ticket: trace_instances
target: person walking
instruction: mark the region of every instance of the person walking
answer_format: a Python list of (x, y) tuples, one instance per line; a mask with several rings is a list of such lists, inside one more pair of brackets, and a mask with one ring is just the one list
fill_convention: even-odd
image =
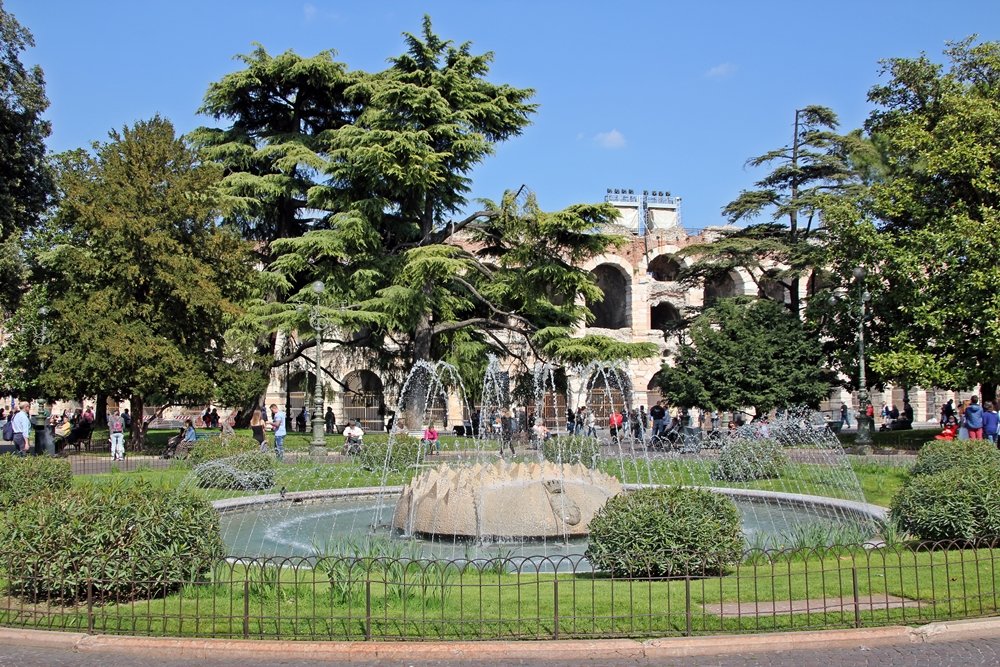
[(587, 436), (597, 438), (596, 421), (596, 417), (594, 411), (590, 409), (586, 409), (586, 422)]
[(501, 438), (500, 447), (500, 453), (503, 455), (505, 447), (509, 447), (512, 458), (515, 453), (513, 441), (514, 423), (514, 418), (511, 411), (508, 407), (504, 411), (500, 420), (500, 434)]
[(325, 428), (327, 434), (332, 434), (335, 432), (336, 422), (334, 413), (332, 407), (328, 406), (326, 412), (324, 416)]
[(984, 427), (983, 410), (979, 402), (978, 396), (973, 395), (970, 400), (969, 404), (966, 408), (964, 413), (965, 417), (965, 426), (968, 431), (968, 437), (972, 440), (983, 440)]
[(28, 452), (29, 447), (28, 443), (31, 431), (30, 415), (29, 410), (31, 405), (26, 401), (21, 401), (18, 406), (18, 410), (11, 419), (13, 430), (13, 443), (15, 447), (15, 452), (20, 456), (25, 456)]
[(124, 460), (125, 456), (124, 441), (124, 422), (118, 411), (114, 410), (108, 419), (108, 425), (110, 436), (112, 460), (117, 461)]
[(996, 414), (994, 403), (990, 401), (984, 403), (983, 424), (983, 429), (984, 437), (996, 445), (998, 431), (1000, 431), (1000, 416)]
[(568, 435), (573, 435), (575, 430), (576, 422), (576, 416), (571, 406), (567, 406), (566, 420), (567, 430)]
[(848, 407), (844, 401), (840, 408), (840, 416), (841, 426), (846, 428), (850, 428), (849, 413)]
[(272, 417), (271, 422), (272, 429), (274, 433), (275, 447), (275, 453), (278, 461), (283, 461), (283, 443), (287, 433), (285, 412), (278, 410), (277, 404), (271, 404), (270, 408)]
[(268, 448), (264, 431), (265, 422), (264, 422), (260, 409), (255, 409), (250, 421), (250, 426), (253, 438), (257, 441), (261, 452), (266, 452)]

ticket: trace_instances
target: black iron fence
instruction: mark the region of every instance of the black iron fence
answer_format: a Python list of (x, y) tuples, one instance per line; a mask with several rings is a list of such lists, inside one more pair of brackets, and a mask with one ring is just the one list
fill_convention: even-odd
[(677, 570), (661, 576), (620, 577), (591, 571), (587, 559), (551, 557), (437, 561), (378, 556), (259, 559), (232, 558), (209, 564), (192, 563), (183, 581), (162, 575), (154, 563), (113, 563), (94, 557), (28, 571), (25, 558), (9, 553), (1, 554), (3, 596), (0, 600), (0, 625), (131, 635), (332, 640), (522, 639), (640, 637), (839, 628), (916, 623), (991, 615), (997, 612), (998, 553), (995, 542), (975, 545), (951, 542), (871, 549), (848, 547), (746, 552), (741, 564), (721, 573)]

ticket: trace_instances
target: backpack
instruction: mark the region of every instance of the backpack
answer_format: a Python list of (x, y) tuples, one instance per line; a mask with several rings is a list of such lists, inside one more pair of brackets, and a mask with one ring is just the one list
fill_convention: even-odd
[(6, 422), (3, 427), (2, 436), (3, 441), (13, 441), (14, 437), (14, 431), (12, 419)]

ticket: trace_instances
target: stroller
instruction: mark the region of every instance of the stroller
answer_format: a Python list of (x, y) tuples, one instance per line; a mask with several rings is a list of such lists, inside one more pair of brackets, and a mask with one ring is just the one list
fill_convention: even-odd
[[(185, 428), (181, 427), (176, 435), (168, 439), (162, 458), (164, 459), (179, 458), (186, 458), (188, 452), (186, 447), (180, 447), (185, 433)], [(180, 448), (181, 452), (178, 452), (178, 448)]]

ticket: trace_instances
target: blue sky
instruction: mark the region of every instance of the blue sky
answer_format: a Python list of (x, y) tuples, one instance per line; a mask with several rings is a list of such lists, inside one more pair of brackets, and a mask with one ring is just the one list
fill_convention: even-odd
[(471, 41), (476, 52), (494, 51), (493, 80), (536, 89), (540, 108), (527, 132), (503, 145), (474, 174), (473, 196), (498, 199), (504, 189), (529, 185), (547, 210), (602, 198), (607, 187), (665, 189), (683, 198), (683, 224), (692, 229), (723, 223), (719, 209), (762, 174), (743, 167), (746, 159), (789, 141), (794, 109), (810, 104), (830, 105), (840, 116), (844, 130), (859, 126), (869, 111), (865, 93), (878, 79), (879, 58), (917, 56), (922, 50), (938, 60), (945, 43), (977, 32), (984, 40), (1000, 40), (1000, 4), (997, 0), (790, 2), (603, 2), (538, 0), (522, 2), (368, 0), (352, 2), (329, 0), (149, 0), (145, 1), (3, 0), (4, 8), (32, 31), (38, 44), (24, 59), (45, 69), (53, 130), (49, 146), (58, 152), (105, 138), (109, 130), (158, 113), (170, 118), (182, 133), (212, 120), (195, 114), (208, 85), (239, 66), (232, 57), (260, 41), (272, 54), (290, 49), (307, 56), (332, 47), (351, 69), (379, 70), (404, 48), (401, 32), (419, 32), (423, 13), (431, 14), (438, 35), (458, 42)]

